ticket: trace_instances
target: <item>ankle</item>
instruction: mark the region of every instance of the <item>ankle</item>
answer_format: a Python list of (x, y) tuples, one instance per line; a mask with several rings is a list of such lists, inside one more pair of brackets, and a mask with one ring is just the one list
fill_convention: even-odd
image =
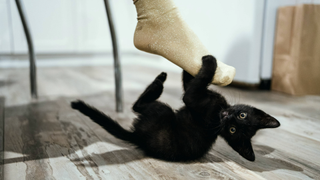
[(176, 7), (173, 1), (171, 0), (133, 0), (134, 4), (135, 4), (138, 17), (138, 21), (140, 19), (155, 17), (156, 17), (162, 14), (164, 14), (172, 10), (172, 9), (176, 9)]

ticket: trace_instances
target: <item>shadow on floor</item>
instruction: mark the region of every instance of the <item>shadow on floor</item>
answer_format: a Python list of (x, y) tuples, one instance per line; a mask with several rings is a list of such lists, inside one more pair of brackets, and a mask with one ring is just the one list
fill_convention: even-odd
[[(23, 155), (23, 157), (9, 158), (5, 157), (4, 164), (16, 163), (21, 162), (27, 163), (31, 161), (65, 156), (73, 163), (77, 166), (100, 166), (118, 164), (123, 164), (144, 159), (145, 157), (142, 152), (127, 144), (109, 134), (85, 117), (69, 107), (69, 102), (77, 98), (62, 98), (57, 100), (41, 102), (6, 108), (5, 129), (5, 151), (18, 153)], [(303, 169), (291, 163), (273, 156), (274, 149), (267, 146), (258, 145), (254, 145), (256, 156), (256, 162), (250, 162), (243, 159), (234, 151), (230, 151), (231, 147), (221, 147), (215, 150), (215, 146), (225, 146), (225, 144), (220, 143), (215, 145), (212, 151), (202, 159), (192, 162), (185, 163), (219, 163), (227, 161), (233, 161), (242, 166), (250, 170), (261, 172), (266, 171), (271, 171), (279, 169), (285, 169), (295, 171), (303, 171)], [(113, 96), (109, 96), (104, 93), (80, 98), (89, 103), (94, 103), (97, 108), (109, 113), (111, 117), (115, 116), (114, 109)], [(99, 142), (104, 142), (122, 148), (119, 150), (109, 150), (108, 146), (101, 148), (108, 152), (100, 153), (89, 153), (86, 148)], [(133, 115), (127, 115), (122, 118), (118, 118), (119, 121), (131, 121)], [(140, 93), (132, 91), (133, 97), (137, 97)], [(81, 157), (75, 152), (80, 152), (83, 156)], [(129, 109), (130, 105), (124, 107)], [(103, 103), (105, 102), (113, 102), (111, 103)]]

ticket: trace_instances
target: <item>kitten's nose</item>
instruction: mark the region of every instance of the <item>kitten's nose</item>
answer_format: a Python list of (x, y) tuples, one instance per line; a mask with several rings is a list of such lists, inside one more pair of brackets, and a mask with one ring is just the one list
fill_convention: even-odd
[(226, 111), (225, 110), (222, 114), (224, 118), (225, 117), (228, 116), (228, 112)]

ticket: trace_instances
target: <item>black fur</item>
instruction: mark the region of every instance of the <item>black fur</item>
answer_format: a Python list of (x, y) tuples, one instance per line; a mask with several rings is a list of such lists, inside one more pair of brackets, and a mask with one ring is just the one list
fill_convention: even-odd
[[(108, 116), (81, 101), (72, 102), (71, 106), (90, 118), (105, 129), (111, 134), (118, 138), (134, 144), (148, 155), (156, 158), (173, 161), (184, 161), (193, 160), (201, 157), (207, 153), (216, 139), (218, 135), (222, 136), (235, 151), (248, 160), (253, 161), (255, 158), (251, 143), (251, 139), (259, 128), (274, 128), (280, 125), (278, 121), (263, 111), (247, 105), (236, 105), (232, 106), (228, 104), (223, 96), (216, 92), (208, 89), (214, 75), (217, 66), (216, 59), (212, 56), (204, 56), (202, 59), (203, 64), (198, 74), (195, 78), (183, 70), (183, 85), (185, 92), (183, 99), (185, 106), (180, 109), (175, 111), (168, 105), (157, 100), (160, 96), (163, 90), (163, 84), (166, 79), (166, 73), (162, 73), (156, 77), (154, 81), (150, 84), (134, 104), (132, 109), (138, 115), (133, 124), (132, 131), (128, 131), (124, 129), (115, 121)], [(239, 117), (247, 115), (244, 118)]]

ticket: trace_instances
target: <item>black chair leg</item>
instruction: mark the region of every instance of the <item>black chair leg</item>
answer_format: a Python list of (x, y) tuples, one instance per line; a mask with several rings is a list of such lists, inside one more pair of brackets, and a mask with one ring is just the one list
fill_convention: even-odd
[(38, 97), (37, 90), (36, 71), (36, 66), (35, 59), (34, 48), (31, 35), (29, 29), (27, 21), (25, 17), (25, 11), (22, 3), (21, 0), (15, 0), (22, 23), (23, 27), (25, 33), (28, 46), (29, 60), (30, 66), (29, 64), (30, 72), (30, 82), (31, 94), (32, 98), (36, 98)]
[(122, 88), (122, 84), (121, 69), (119, 57), (118, 48), (115, 30), (112, 18), (112, 16), (108, 0), (104, 0), (107, 16), (110, 30), (112, 41), (113, 50), (114, 64), (115, 77), (116, 93), (116, 111), (118, 112), (122, 112), (123, 110), (123, 103)]
[[(122, 86), (121, 69), (119, 60), (119, 56), (117, 43), (116, 36), (109, 5), (108, 0), (104, 0), (105, 4), (108, 21), (111, 35), (113, 48), (114, 64), (115, 73), (116, 93), (116, 111), (118, 112), (122, 112), (123, 110), (122, 97)], [(23, 26), (27, 41), (28, 45), (29, 56), (30, 66), (30, 80), (31, 94), (33, 98), (37, 98), (37, 90), (36, 71), (36, 67), (34, 49), (31, 35), (28, 26), (24, 13), (24, 9), (21, 0), (15, 0)]]

